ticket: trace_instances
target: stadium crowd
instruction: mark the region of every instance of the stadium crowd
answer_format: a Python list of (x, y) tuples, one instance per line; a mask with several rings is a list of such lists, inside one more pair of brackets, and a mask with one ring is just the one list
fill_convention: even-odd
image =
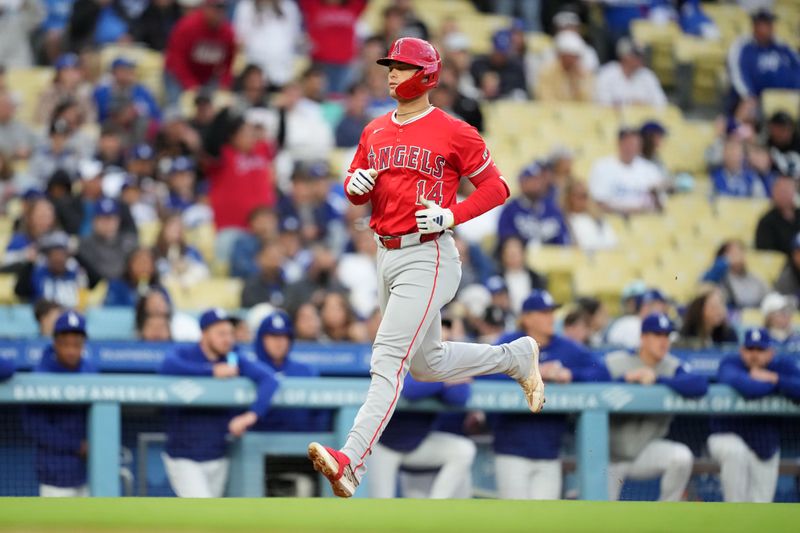
[[(363, 23), (366, 0), (139, 0), (21, 0), (0, 8), (0, 212), (12, 228), (2, 258), (2, 272), (14, 275), (14, 296), (32, 306), (42, 336), (54, 336), (53, 351), (44, 357), (38, 371), (93, 371), (66, 355), (86, 333), (82, 310), (91, 291), (102, 288), (101, 306), (131, 308), (140, 341), (187, 341), (200, 343), (167, 359), (163, 373), (225, 377), (241, 373), (258, 383), (259, 399), (249, 412), (232, 418), (189, 410), (175, 411), (164, 462), (177, 495), (220, 495), (224, 482), (224, 436), (252, 428), (317, 427), (328, 422), (316, 412), (299, 417), (264, 416), (276, 384), (270, 373), (228, 356), (235, 343), (253, 343), (262, 362), (287, 375), (314, 375), (313, 371), (286, 358), (292, 341), (370, 343), (380, 322), (374, 240), (367, 207), (346, 202), (337, 155), (349, 159), (367, 122), (393, 109), (384, 69), (374, 63), (398, 36), (432, 39), (443, 56), (443, 71), (431, 102), (484, 132), (487, 106), (503, 101), (582, 102), (618, 109), (633, 105), (653, 108), (653, 119), (618, 128), (616, 150), (592, 162), (587, 175), (576, 175), (574, 151), (555, 140), (549, 156), (533, 158), (512, 181), (513, 199), (456, 234), (463, 274), (457, 299), (442, 312), (450, 340), (495, 342), (515, 334), (531, 334), (553, 358), (541, 366), (547, 381), (623, 381), (645, 385), (662, 382), (685, 396), (701, 396), (708, 384), (668, 353), (671, 345), (693, 348), (741, 348), (740, 355), (724, 361), (718, 377), (750, 398), (775, 393), (800, 398), (796, 364), (773, 353), (800, 352), (800, 334), (792, 323), (800, 290), (800, 219), (796, 182), (800, 177), (799, 109), (780, 109), (765, 117), (760, 98), (767, 89), (800, 89), (800, 61), (797, 50), (776, 36), (772, 2), (738, 2), (751, 11), (751, 32), (732, 42), (727, 59), (729, 89), (721, 98), (717, 138), (705, 150), (708, 176), (673, 175), (659, 150), (669, 132), (657, 111), (668, 105), (668, 96), (648, 62), (648, 50), (630, 34), (633, 20), (674, 21), (685, 34), (715, 41), (721, 33), (698, 0), (642, 0), (631, 2), (476, 1), (478, 8), (518, 17), (492, 34), (488, 54), (472, 54), (471, 36), (456, 17), (446, 17), (434, 28), (410, 0), (383, 1), (376, 28)], [(613, 306), (595, 294), (577, 294), (560, 309), (547, 292), (550, 280), (527, 260), (541, 246), (575, 247), (591, 253), (620, 247), (615, 220), (661, 213), (673, 196), (707, 194), (711, 197), (768, 198), (771, 204), (753, 234), (716, 242), (692, 300), (679, 300), (660, 287), (632, 278)], [(464, 417), (397, 414), (373, 457), (371, 487), (374, 496), (393, 496), (400, 466), (442, 466), (428, 494), (438, 498), (466, 494), (475, 445), (463, 437)], [(504, 415), (493, 421), (499, 492), (502, 497), (559, 498), (561, 494), (560, 444), (567, 418), (548, 414), (540, 419)], [(617, 420), (612, 427), (612, 498), (624, 479), (660, 475), (662, 499), (680, 499), (691, 471), (692, 453), (685, 445), (664, 439), (670, 420)], [(777, 469), (778, 429), (719, 423), (708, 449), (723, 465), (723, 487), (727, 499), (771, 500)], [(42, 495), (64, 486), (85, 488), (85, 467), (73, 463), (66, 485), (57, 464), (64, 450), (51, 450), (53, 411), (31, 413), (31, 431), (40, 449)], [(240, 279), (241, 294), (233, 316), (177, 307), (175, 294), (223, 277)], [(410, 400), (434, 396), (451, 405), (465, 405), (470, 385), (411, 383), (402, 392)], [(785, 265), (776, 280), (763, 279), (747, 268), (749, 244), (785, 254)], [(35, 65), (52, 67), (52, 78), (40, 94), (21, 94), (10, 72)], [(775, 473), (752, 483), (753, 494), (732, 495), (740, 478), (725, 472), (725, 461)], [(132, 42), (163, 55), (163, 73), (146, 84)], [(59, 420), (85, 458), (85, 425), (75, 413)], [(528, 49), (530, 32), (549, 32), (553, 44), (544, 51)], [(760, 309), (763, 328), (746, 329), (740, 318), (745, 310)], [(589, 39), (590, 13), (600, 14), (603, 32)], [(534, 434), (549, 441), (535, 450), (519, 445)], [(31, 119), (17, 116), (23, 100), (36, 101)], [(181, 439), (203, 433), (210, 435), (203, 447)], [(591, 351), (608, 347), (615, 350), (601, 362)], [(187, 462), (205, 464), (202, 480), (198, 475)], [(236, 329), (216, 331), (232, 320)]]

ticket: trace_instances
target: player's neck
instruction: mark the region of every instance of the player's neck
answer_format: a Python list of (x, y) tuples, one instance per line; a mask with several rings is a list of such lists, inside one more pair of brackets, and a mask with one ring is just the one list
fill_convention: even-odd
[(427, 93), (417, 98), (410, 100), (398, 100), (395, 115), (396, 120), (401, 123), (406, 122), (426, 112), (430, 109), (431, 105), (429, 101)]

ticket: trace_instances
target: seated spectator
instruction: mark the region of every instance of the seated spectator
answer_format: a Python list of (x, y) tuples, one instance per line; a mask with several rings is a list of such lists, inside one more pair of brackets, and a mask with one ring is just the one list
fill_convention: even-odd
[(620, 317), (611, 324), (607, 334), (607, 343), (613, 346), (623, 347), (632, 350), (638, 349), (641, 338), (641, 328), (643, 319), (654, 313), (667, 314), (669, 310), (669, 302), (665, 295), (657, 289), (653, 288), (647, 291), (638, 298), (638, 308), (636, 314), (631, 314)]
[(644, 65), (644, 50), (637, 45), (632, 39), (624, 38), (616, 44), (616, 52), (618, 61), (612, 61), (602, 66), (598, 72), (594, 96), (594, 100), (603, 105), (616, 107), (634, 105), (642, 105), (660, 108), (666, 106), (667, 100), (659, 81), (654, 72)]
[(500, 247), (500, 265), (501, 275), (509, 291), (513, 311), (518, 314), (522, 308), (523, 301), (534, 289), (546, 289), (546, 280), (539, 274), (527, 267), (526, 262), (524, 245), (521, 240), (512, 237), (505, 240)]
[(161, 317), (167, 320), (171, 339), (177, 342), (196, 342), (200, 337), (200, 329), (197, 324), (196, 318), (186, 313), (173, 311), (169, 297), (164, 290), (156, 288), (140, 296), (136, 305), (135, 314), (137, 324), (143, 324), (146, 318), (153, 316)]
[(757, 172), (751, 168), (745, 156), (743, 142), (735, 136), (727, 137), (724, 144), (722, 165), (711, 170), (711, 179), (713, 183), (715, 194), (721, 196), (744, 197), (766, 197), (766, 186)]
[(535, 162), (523, 169), (519, 177), (521, 195), (513, 199), (504, 206), (498, 222), (498, 238), (501, 243), (509, 238), (517, 238), (528, 244), (570, 245), (570, 239), (569, 232), (561, 210), (555, 200), (548, 194), (550, 185), (546, 175), (548, 171), (544, 166), (544, 162)]
[[(478, 85), (478, 81), (472, 76), (471, 69), (473, 58), (470, 52), (470, 38), (465, 34), (456, 30), (443, 37), (441, 50), (445, 58), (440, 76), (441, 81), (446, 81), (458, 88), (458, 93), (475, 102), (481, 95)], [(452, 69), (453, 80), (448, 78), (448, 72)]]
[[(96, 151), (92, 156), (101, 163), (105, 174), (116, 174), (118, 170), (124, 168), (124, 156), (127, 148), (124, 128), (120, 125), (109, 119), (101, 128)], [(104, 191), (106, 186), (104, 182)]]
[(233, 15), (233, 25), (237, 40), (240, 44), (247, 62), (258, 65), (271, 85), (281, 87), (293, 79), (298, 46), (302, 38), (302, 16), (297, 4), (290, 0), (279, 0), (264, 2), (252, 0), (244, 0), (237, 3)]
[(40, 299), (52, 300), (65, 308), (74, 308), (79, 305), (81, 293), (88, 286), (87, 275), (70, 251), (69, 237), (63, 232), (55, 231), (40, 238), (37, 244), (39, 255), (38, 259), (20, 272), (15, 287), (15, 294), (24, 301), (36, 301)]
[(581, 297), (576, 300), (577, 306), (588, 316), (589, 334), (587, 345), (593, 348), (597, 348), (605, 344), (605, 336), (610, 320), (608, 309), (602, 301), (594, 297)]
[(208, 310), (202, 314), (199, 321), (202, 333), (199, 343), (178, 348), (167, 356), (158, 372), (166, 375), (201, 376), (225, 379), (241, 376), (249, 378), (254, 384), (257, 392), (255, 402), (243, 413), (234, 415), (230, 410), (186, 408), (170, 408), (166, 414), (167, 442), (163, 458), (170, 484), (178, 497), (222, 497), (225, 488), (228, 472), (228, 461), (226, 457), (226, 435), (240, 437), (268, 412), (272, 397), (279, 386), (273, 372), (263, 365), (240, 355), (235, 346), (234, 329), (229, 316), (220, 310)]
[(72, 9), (67, 37), (71, 50), (76, 52), (99, 45), (127, 42), (130, 40), (128, 21), (125, 10), (125, 4), (119, 0), (103, 2), (96, 0), (75, 0)]
[(125, 206), (128, 209), (137, 228), (143, 225), (154, 224), (158, 223), (159, 219), (155, 201), (142, 191), (139, 178), (128, 175), (122, 185), (119, 198), (121, 206)]
[(795, 199), (796, 186), (793, 179), (787, 176), (778, 176), (772, 184), (771, 199), (772, 208), (762, 216), (758, 223), (755, 238), (755, 248), (761, 250), (773, 250), (783, 252), (789, 257), (793, 252), (793, 245), (796, 236), (800, 231), (800, 209), (796, 206)]
[(344, 253), (340, 258), (336, 270), (336, 276), (341, 284), (348, 290), (350, 303), (359, 316), (368, 317), (378, 306), (377, 262), (376, 261), (377, 245), (374, 238), (374, 233), (366, 227), (352, 231), (353, 239), (353, 251)]
[[(783, 175), (791, 177), (796, 181), (800, 180), (800, 133), (795, 122), (789, 114), (783, 111), (778, 111), (771, 116), (767, 124), (767, 145), (771, 162), (771, 170), (776, 175)], [(800, 78), (800, 70), (797, 77)]]
[(40, 239), (56, 229), (55, 211), (51, 202), (39, 193), (36, 198), (31, 201), (29, 209), (23, 215), (19, 230), (12, 235), (6, 247), (2, 262), (3, 271), (15, 271), (21, 269), (25, 263), (36, 261), (38, 250), (37, 246)]
[(736, 239), (724, 242), (717, 251), (714, 264), (703, 276), (702, 281), (717, 284), (721, 289), (729, 307), (736, 309), (758, 307), (768, 292), (767, 286), (765, 282), (747, 270), (745, 258), (745, 246), (741, 240)]
[(788, 297), (776, 292), (770, 292), (761, 302), (761, 312), (764, 318), (763, 326), (768, 332), (776, 349), (783, 352), (800, 352), (800, 333), (795, 328), (792, 323), (793, 314), (796, 310), (796, 298)]
[(126, 259), (124, 272), (121, 277), (109, 280), (108, 289), (103, 306), (114, 306), (135, 307), (140, 297), (152, 290), (167, 292), (161, 284), (152, 249), (147, 248), (137, 248), (130, 253)]
[(231, 87), (233, 79), (231, 71), (236, 47), (235, 36), (233, 28), (226, 18), (227, 5), (225, 0), (206, 0), (200, 8), (188, 12), (178, 21), (170, 35), (166, 47), (164, 74), (165, 97), (168, 105), (175, 105), (179, 100), (181, 92), (196, 89), (202, 87), (227, 89)]
[(714, 287), (705, 290), (688, 304), (685, 312), (683, 325), (680, 331), (680, 346), (696, 349), (707, 348), (738, 342), (738, 338), (735, 331), (728, 323), (727, 312), (723, 294), (719, 288)]
[[(243, 113), (252, 108), (268, 108), (270, 103), (269, 96), (270, 87), (263, 71), (258, 65), (250, 63), (246, 66), (235, 80), (234, 89), (237, 94), (237, 106)], [(201, 110), (208, 106), (213, 111), (213, 106), (212, 93), (206, 90), (200, 92), (196, 98), (196, 109)], [(209, 105), (205, 107), (205, 103), (202, 99), (208, 100)]]
[(588, 315), (585, 310), (577, 306), (566, 313), (563, 320), (562, 331), (564, 337), (582, 346), (588, 346), (590, 334), (589, 324), (590, 320)]
[(483, 86), (485, 76), (490, 73), (498, 78), (497, 96), (503, 98), (525, 99), (527, 94), (526, 78), (523, 61), (512, 53), (512, 41), (511, 30), (505, 29), (496, 31), (492, 37), (492, 50), (489, 54), (475, 57), (472, 63), (471, 72), (477, 86)]
[(25, 160), (29, 158), (35, 145), (36, 139), (34, 132), (26, 125), (15, 118), (16, 110), (18, 104), (15, 100), (15, 98), (8, 90), (0, 89), (0, 153), (16, 160)]
[(215, 244), (215, 256), (221, 260), (229, 260), (233, 244), (247, 226), (247, 216), (255, 208), (261, 206), (273, 207), (277, 200), (272, 163), (275, 154), (274, 149), (268, 142), (258, 137), (252, 124), (239, 117), (226, 120), (223, 116), (221, 123), (227, 122), (225, 139), (214, 153), (218, 157), (206, 167), (209, 184), (209, 200), (214, 216), (214, 222), (217, 229), (217, 240)]
[(184, 287), (190, 286), (210, 277), (210, 271), (199, 251), (186, 243), (185, 229), (180, 215), (174, 214), (164, 218), (155, 246), (156, 266), (160, 278), (167, 284), (174, 283)]
[(792, 250), (786, 262), (775, 283), (774, 289), (785, 296), (800, 297), (800, 233), (798, 233), (793, 241)]
[[(88, 407), (84, 405), (74, 406), (60, 406), (56, 404), (45, 406), (26, 406), (23, 420), (25, 431), (36, 445), (36, 469), (39, 486), (39, 495), (43, 497), (89, 497), (87, 478), (88, 439), (87, 430)], [(45, 347), (40, 361), (34, 369), (34, 373), (81, 374), (97, 373), (97, 369), (91, 361), (82, 357), (87, 336), (85, 319), (74, 311), (66, 311), (55, 322), (52, 343)]]
[[(527, 414), (498, 414), (493, 425), (496, 477), (499, 497), (503, 499), (560, 499), (562, 495), (562, 467), (560, 457), (561, 441), (568, 429), (567, 415), (547, 414), (532, 417)], [(520, 318), (520, 329), (502, 336), (495, 344), (503, 344), (527, 336), (534, 338), (540, 347), (539, 368), (544, 382), (561, 383), (607, 381), (609, 377), (604, 365), (592, 355), (589, 350), (555, 332), (555, 311), (559, 306), (548, 292), (537, 290), (529, 293), (522, 306), (523, 312)], [(531, 438), (536, 438), (537, 446), (527, 446)]]
[(208, 207), (199, 201), (198, 189), (194, 165), (188, 157), (179, 156), (172, 160), (166, 173), (168, 194), (164, 201), (163, 209), (167, 212), (180, 214), (185, 224), (193, 226), (212, 221), (213, 217), (212, 213), (208, 212)]
[[(556, 37), (563, 32), (572, 32), (579, 35), (583, 35), (583, 26), (579, 15), (568, 7), (558, 12), (552, 17), (552, 24)], [(596, 50), (587, 44), (584, 48), (580, 58), (581, 67), (586, 71), (595, 73), (599, 67), (599, 59)], [(543, 55), (541, 62), (544, 66), (557, 58), (555, 50), (548, 50)]]
[[(480, 132), (484, 132), (484, 118), (478, 101), (464, 93), (459, 85), (458, 71), (447, 61), (443, 66), (440, 75), (439, 87), (444, 88), (445, 102), (450, 110), (448, 112), (462, 119), (470, 125), (474, 127)], [(434, 99), (440, 92), (437, 90), (430, 94)]]
[(126, 259), (135, 248), (137, 244), (136, 236), (130, 233), (122, 232), (120, 221), (120, 207), (117, 201), (109, 198), (103, 198), (95, 205), (92, 223), (92, 233), (86, 237), (82, 238), (78, 251), (78, 260), (86, 268), (91, 280), (103, 279), (110, 280), (120, 277), (123, 273)]
[[(649, 479), (661, 476), (659, 501), (678, 501), (682, 499), (691, 475), (694, 460), (692, 452), (685, 444), (666, 439), (673, 417), (669, 415), (615, 415), (610, 418), (610, 462), (608, 470), (609, 500), (617, 500), (625, 479)], [(685, 363), (670, 353), (670, 335), (675, 329), (666, 314), (653, 313), (642, 320), (640, 347), (636, 354), (625, 351), (612, 352), (606, 356), (606, 365), (611, 378), (615, 381), (649, 386), (657, 383), (668, 387), (680, 395), (686, 397), (699, 397), (705, 395), (708, 389), (707, 378), (693, 374)]]
[(136, 331), (138, 339), (145, 342), (169, 342), (172, 340), (170, 326), (170, 321), (168, 316), (157, 314), (146, 314), (136, 317)]
[(276, 213), (270, 207), (255, 207), (248, 215), (248, 223), (249, 231), (238, 238), (233, 245), (230, 266), (230, 275), (237, 277), (246, 278), (257, 272), (258, 268), (256, 257), (263, 244), (276, 238), (278, 225), (278, 219)]
[[(781, 422), (779, 418), (748, 416), (726, 416), (711, 418), (711, 433), (707, 443), (711, 457), (720, 464), (720, 478), (724, 500), (728, 502), (751, 502), (772, 503), (777, 486), (780, 458)], [(776, 394), (782, 395), (794, 401), (800, 401), (800, 370), (794, 360), (787, 357), (776, 356), (772, 340), (766, 329), (753, 328), (746, 331), (738, 356), (729, 356), (720, 363), (717, 376), (719, 382), (730, 386), (746, 399), (756, 399)]]
[(570, 236), (577, 246), (585, 251), (591, 251), (612, 249), (617, 247), (619, 241), (615, 231), (603, 213), (591, 199), (589, 195), (589, 190), (584, 182), (577, 180), (571, 180), (567, 183), (564, 198), (564, 211), (570, 231)]
[(74, 102), (81, 116), (81, 120), (93, 121), (95, 116), (94, 103), (92, 99), (92, 85), (85, 80), (80, 60), (76, 54), (68, 53), (59, 57), (54, 63), (55, 73), (52, 84), (43, 90), (38, 96), (38, 103), (36, 107), (35, 122), (39, 124), (45, 124), (52, 120), (55, 110), (68, 101)]
[[(179, 108), (167, 108), (163, 114), (162, 121), (153, 145), (160, 166), (165, 159), (169, 160), (180, 156), (184, 156), (196, 161), (203, 147), (203, 140), (198, 133), (191, 125), (188, 119)], [(220, 134), (225, 133), (224, 128), (217, 124), (213, 124), (212, 130), (216, 130)], [(208, 152), (212, 153), (213, 149)]]
[[(71, 177), (77, 176), (79, 163), (85, 155), (77, 143), (86, 142), (82, 135), (75, 135), (68, 121), (62, 118), (57, 118), (49, 125), (48, 136), (40, 141), (35, 148), (32, 154), (29, 165), (28, 172), (37, 183), (44, 184), (56, 171), (61, 170), (65, 172)], [(57, 109), (57, 113), (61, 110)]]
[[(188, 124), (201, 140), (208, 137), (213, 124), (214, 119), (217, 112), (214, 106), (213, 94), (206, 90), (201, 90), (194, 96), (194, 112), (189, 119)], [(256, 98), (260, 102), (265, 102), (266, 94), (265, 96), (266, 87), (259, 73), (258, 78), (260, 82), (257, 95), (252, 95), (250, 89), (247, 85), (242, 91), (246, 92), (249, 98)]]
[(714, 21), (703, 11), (699, 0), (684, 0), (679, 6), (678, 21), (683, 33), (706, 39), (704, 40), (715, 41), (720, 38), (720, 32)]
[(357, 146), (365, 127), (369, 123), (370, 119), (367, 113), (367, 107), (369, 99), (369, 94), (367, 89), (364, 85), (356, 84), (349, 89), (345, 105), (345, 111), (338, 124), (335, 131), (336, 143), (336, 147), (353, 147)]
[(35, 302), (33, 309), (34, 316), (38, 325), (39, 333), (39, 337), (52, 337), (56, 321), (64, 311), (63, 307), (57, 303), (46, 299), (40, 299)]
[(468, 242), (466, 238), (462, 238), (461, 233), (461, 227), (453, 236), (455, 244), (462, 262), (461, 266), (462, 274), (459, 289), (472, 284), (481, 284), (486, 282), (489, 278), (495, 274), (495, 267), (492, 258), (484, 252), (480, 244), (476, 242)]
[(336, 276), (337, 258), (330, 250), (323, 246), (314, 246), (304, 251), (310, 254), (304, 274), (302, 278), (291, 283), (286, 290), (286, 308), (292, 311), (296, 310), (303, 302), (310, 302), (317, 306), (321, 306), (324, 298), (328, 292), (345, 290)]
[(4, 216), (8, 213), (9, 201), (23, 193), (28, 187), (32, 187), (34, 183), (26, 173), (16, 171), (12, 157), (4, 153), (0, 152), (0, 215)]
[(159, 107), (154, 96), (147, 87), (137, 81), (136, 63), (129, 59), (122, 57), (118, 57), (111, 62), (110, 79), (98, 85), (94, 92), (94, 99), (98, 115), (98, 120), (102, 123), (106, 122), (111, 116), (112, 111), (115, 106), (119, 107), (125, 104), (133, 105), (141, 120), (148, 121), (159, 121), (161, 116)]
[(161, 52), (165, 50), (170, 34), (180, 18), (182, 13), (180, 3), (175, 0), (154, 0), (149, 2), (137, 19), (131, 23), (134, 40), (142, 43), (154, 50)]
[(727, 62), (732, 88), (728, 114), (733, 115), (736, 109), (736, 116), (751, 117), (756, 114), (761, 93), (766, 89), (776, 88), (791, 89), (800, 89), (800, 59), (795, 51), (788, 45), (775, 38), (774, 21), (776, 17), (769, 9), (762, 8), (752, 13), (752, 36), (743, 36), (733, 43), (729, 49)]
[(0, 41), (0, 56), (5, 67), (29, 67), (35, 64), (31, 44), (31, 36), (44, 17), (44, 9), (41, 2), (21, 1), (19, 2), (6, 2), (0, 14), (0, 27), (2, 27), (2, 37)]
[[(429, 468), (438, 470), (428, 495), (432, 499), (454, 498), (463, 493), (472, 494), (472, 483), (471, 468), (477, 452), (476, 444), (467, 437), (437, 430), (436, 424), (443, 417), (434, 412), (396, 412), (387, 424), (379, 442), (373, 447), (370, 466), (369, 498), (392, 498), (396, 496), (400, 468)], [(407, 375), (402, 390), (402, 397), (411, 402), (429, 398), (437, 399), (447, 406), (463, 407), (468, 401), (471, 391), (469, 383), (423, 383)]]
[(284, 293), (286, 286), (282, 267), (284, 256), (281, 247), (275, 242), (267, 242), (262, 245), (257, 258), (259, 270), (247, 278), (242, 290), (241, 301), (241, 307), (248, 308), (260, 303), (267, 302), (278, 307), (282, 306), (285, 300)]
[(43, 3), (44, 17), (38, 29), (39, 34), (34, 40), (34, 47), (40, 49), (36, 52), (41, 62), (42, 58), (45, 64), (52, 64), (57, 62), (67, 44), (65, 39), (72, 7), (73, 0), (52, 0)]
[(656, 120), (648, 120), (640, 127), (640, 133), (642, 144), (641, 152), (642, 158), (650, 162), (657, 167), (666, 182), (665, 186), (668, 190), (672, 190), (672, 177), (661, 155), (661, 150), (663, 146), (664, 140), (668, 135), (668, 131), (663, 124)]
[(656, 166), (641, 157), (641, 138), (638, 130), (623, 127), (618, 134), (618, 154), (597, 160), (592, 167), (589, 182), (590, 195), (604, 210), (623, 215), (629, 215), (655, 211), (661, 208), (660, 192), (664, 184), (664, 178)]
[(536, 98), (541, 101), (582, 102), (592, 101), (594, 90), (594, 75), (584, 67), (581, 59), (586, 48), (586, 44), (576, 32), (564, 31), (558, 34), (555, 39), (555, 47), (557, 54), (557, 59), (544, 67), (540, 70), (536, 84), (535, 91)]
[(293, 322), (295, 326), (295, 336), (296, 340), (311, 342), (318, 342), (322, 335), (322, 326), (318, 308), (313, 303), (303, 303), (295, 310)]
[(331, 291), (324, 295), (319, 310), (320, 314), (322, 333), (321, 342), (350, 342), (363, 343), (368, 341), (366, 326), (359, 321), (345, 294), (341, 292)]

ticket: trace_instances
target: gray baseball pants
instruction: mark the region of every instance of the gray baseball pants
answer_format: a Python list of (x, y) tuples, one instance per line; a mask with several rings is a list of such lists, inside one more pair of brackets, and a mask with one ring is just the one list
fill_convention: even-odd
[(430, 382), (455, 381), (481, 375), (504, 373), (515, 379), (524, 379), (530, 371), (532, 359), (530, 343), (524, 338), (501, 346), (441, 341), (441, 308), (455, 296), (461, 277), (460, 260), (452, 234), (449, 230), (436, 240), (400, 249), (385, 249), (379, 245), (377, 259), (379, 286), (379, 302), (382, 313), (382, 321), (375, 340), (371, 360), (371, 381), (365, 402), (359, 410), (342, 451), (348, 456), (355, 474), (360, 480), (366, 470), (365, 461), (392, 416), (401, 392), (405, 376), (409, 370), (416, 379)]

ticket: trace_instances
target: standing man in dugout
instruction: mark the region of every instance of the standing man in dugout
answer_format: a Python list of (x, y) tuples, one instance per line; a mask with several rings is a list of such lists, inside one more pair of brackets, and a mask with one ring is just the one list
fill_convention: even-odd
[[(87, 421), (88, 407), (84, 405), (72, 406), (41, 405), (26, 407), (24, 425), (26, 432), (34, 441), (36, 448), (36, 466), (40, 497), (82, 497), (89, 496), (86, 461), (89, 453), (87, 441)], [(52, 343), (45, 348), (40, 361), (34, 370), (35, 373), (80, 374), (98, 372), (89, 359), (82, 358), (87, 335), (85, 319), (75, 311), (67, 311), (59, 316), (55, 323)]]
[[(617, 500), (626, 478), (638, 480), (660, 478), (660, 501), (680, 501), (689, 482), (694, 461), (692, 452), (685, 444), (665, 439), (673, 419), (673, 415), (635, 415), (612, 415), (610, 423), (610, 461), (608, 473), (609, 500)], [(674, 330), (673, 324), (664, 313), (652, 313), (642, 320), (640, 346), (637, 354), (624, 350), (609, 353), (606, 357), (606, 366), (613, 381), (650, 386), (654, 384), (664, 384), (683, 397), (699, 397), (705, 395), (708, 389), (707, 378), (692, 373), (687, 364), (670, 353), (670, 335)]]
[[(720, 477), (724, 499), (728, 502), (773, 502), (779, 473), (780, 451), (780, 419), (772, 416), (738, 416), (720, 417), (711, 419), (711, 433), (707, 443), (711, 457), (719, 463), (721, 468)], [(770, 335), (765, 328), (747, 329), (738, 355), (729, 356), (720, 363), (717, 380), (732, 387), (746, 399), (757, 399), (773, 394), (781, 394), (794, 401), (800, 401), (800, 371), (795, 361), (788, 357), (776, 356)]]
[(166, 357), (160, 369), (161, 374), (225, 379), (242, 376), (254, 381), (257, 393), (256, 399), (247, 411), (238, 414), (227, 409), (201, 408), (170, 408), (166, 413), (167, 444), (165, 452), (162, 456), (171, 486), (178, 497), (223, 497), (230, 463), (226, 457), (226, 436), (240, 437), (267, 413), (278, 384), (272, 371), (261, 363), (248, 361), (236, 351), (233, 318), (221, 309), (210, 309), (200, 316), (201, 339), (197, 344), (178, 348)]

